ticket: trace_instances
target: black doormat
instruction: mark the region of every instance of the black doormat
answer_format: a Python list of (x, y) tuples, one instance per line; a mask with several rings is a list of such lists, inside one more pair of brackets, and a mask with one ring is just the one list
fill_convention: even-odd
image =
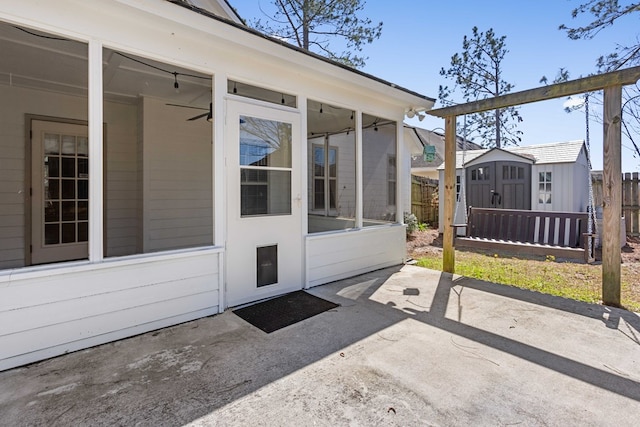
[(296, 291), (291, 293), (246, 307), (232, 311), (234, 313), (249, 323), (267, 333), (270, 333), (339, 306), (339, 305), (302, 291)]

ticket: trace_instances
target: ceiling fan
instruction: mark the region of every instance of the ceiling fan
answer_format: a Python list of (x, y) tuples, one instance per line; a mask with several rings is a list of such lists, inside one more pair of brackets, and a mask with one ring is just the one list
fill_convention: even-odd
[(207, 111), (207, 112), (197, 115), (186, 120), (189, 121), (193, 121), (202, 118), (206, 118), (207, 121), (211, 123), (213, 115), (212, 112), (212, 103), (209, 104), (209, 106), (208, 111), (206, 108), (190, 106), (186, 105), (174, 104), (168, 103), (165, 105), (171, 106), (201, 110)]

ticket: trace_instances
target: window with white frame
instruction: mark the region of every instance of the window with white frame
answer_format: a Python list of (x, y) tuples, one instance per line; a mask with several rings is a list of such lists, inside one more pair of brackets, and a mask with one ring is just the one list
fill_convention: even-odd
[(317, 144), (313, 144), (313, 210), (324, 210), (327, 215), (330, 210), (335, 210), (337, 205), (336, 203), (337, 197), (337, 174), (338, 148), (334, 147), (328, 146), (328, 139), (325, 139), (325, 144), (321, 145)]
[(396, 206), (396, 157), (392, 155), (388, 155), (387, 174), (387, 204), (390, 206)]
[(538, 204), (552, 204), (552, 172), (539, 172), (539, 191)]

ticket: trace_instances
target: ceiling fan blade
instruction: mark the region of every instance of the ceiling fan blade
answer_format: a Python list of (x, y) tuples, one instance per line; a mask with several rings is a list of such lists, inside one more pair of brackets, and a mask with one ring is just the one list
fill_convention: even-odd
[(192, 117), (186, 120), (188, 121), (192, 121), (205, 117), (209, 116), (210, 113), (208, 112), (206, 113), (205, 113)]
[(167, 103), (164, 105), (171, 106), (185, 108), (195, 109), (200, 110), (206, 111), (207, 109), (207, 108), (191, 106), (178, 104)]

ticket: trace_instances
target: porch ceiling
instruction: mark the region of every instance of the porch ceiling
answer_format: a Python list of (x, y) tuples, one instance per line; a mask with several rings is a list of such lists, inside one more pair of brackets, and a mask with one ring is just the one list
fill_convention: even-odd
[[(88, 67), (87, 62), (87, 44), (33, 30), (29, 30), (0, 22), (0, 49), (3, 53), (3, 60), (0, 64), (0, 84), (16, 86), (46, 91), (59, 92), (81, 96), (87, 96)], [(211, 77), (179, 67), (166, 65), (149, 59), (144, 59), (106, 49), (103, 70), (104, 74), (105, 100), (128, 103), (137, 102), (138, 97), (130, 94), (173, 100), (172, 102), (208, 109), (211, 98)], [(173, 86), (177, 79), (179, 90)]]

